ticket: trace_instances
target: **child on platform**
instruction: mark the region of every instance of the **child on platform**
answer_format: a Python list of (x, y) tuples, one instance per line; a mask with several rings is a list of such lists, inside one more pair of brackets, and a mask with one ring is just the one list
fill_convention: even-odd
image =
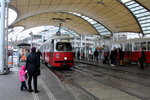
[(20, 90), (23, 91), (24, 89), (27, 90), (26, 82), (27, 78), (27, 71), (24, 69), (26, 69), (24, 64), (23, 66), (22, 64), (21, 69), (20, 71), (19, 69), (19, 76), (21, 84)]

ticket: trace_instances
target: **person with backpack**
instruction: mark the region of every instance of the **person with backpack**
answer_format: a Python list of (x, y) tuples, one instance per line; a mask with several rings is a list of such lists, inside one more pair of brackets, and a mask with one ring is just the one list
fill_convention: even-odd
[(99, 56), (97, 49), (94, 51), (94, 56), (97, 62), (98, 62), (98, 54)]

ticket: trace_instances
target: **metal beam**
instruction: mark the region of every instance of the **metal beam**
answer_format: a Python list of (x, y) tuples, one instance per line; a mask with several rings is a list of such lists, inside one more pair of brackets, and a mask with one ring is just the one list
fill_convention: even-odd
[(1, 0), (0, 14), (0, 74), (4, 74), (4, 69), (5, 63), (4, 58), (5, 56), (4, 57), (5, 52), (4, 48), (5, 50), (4, 46), (5, 34), (5, 0)]

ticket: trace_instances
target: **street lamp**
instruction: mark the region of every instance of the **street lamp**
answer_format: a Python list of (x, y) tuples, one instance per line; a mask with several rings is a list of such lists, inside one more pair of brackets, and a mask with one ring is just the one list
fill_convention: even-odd
[(31, 32), (28, 34), (31, 35), (31, 49), (33, 46), (33, 33)]

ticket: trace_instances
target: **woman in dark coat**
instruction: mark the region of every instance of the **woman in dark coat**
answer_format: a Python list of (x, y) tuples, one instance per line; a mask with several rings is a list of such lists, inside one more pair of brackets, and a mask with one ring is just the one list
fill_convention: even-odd
[(140, 51), (138, 56), (140, 57), (138, 57), (140, 68), (140, 69), (144, 69), (144, 61), (146, 60), (145, 51), (144, 53), (143, 48), (140, 48)]
[(36, 49), (34, 46), (31, 50), (31, 52), (32, 53), (28, 54), (26, 62), (26, 69), (29, 76), (28, 81), (29, 92), (32, 92), (33, 91), (32, 88), (31, 84), (32, 82), (32, 77), (33, 79), (34, 83), (33, 81), (34, 85), (33, 83), (34, 87), (34, 91), (36, 93), (40, 92), (37, 90), (37, 76), (40, 75), (40, 60), (38, 59), (38, 55), (36, 53)]
[(118, 50), (119, 54), (119, 58), (120, 64), (118, 65), (122, 66), (123, 65), (124, 53), (120, 47)]
[(80, 58), (80, 51), (78, 49), (77, 56), (78, 61)]

